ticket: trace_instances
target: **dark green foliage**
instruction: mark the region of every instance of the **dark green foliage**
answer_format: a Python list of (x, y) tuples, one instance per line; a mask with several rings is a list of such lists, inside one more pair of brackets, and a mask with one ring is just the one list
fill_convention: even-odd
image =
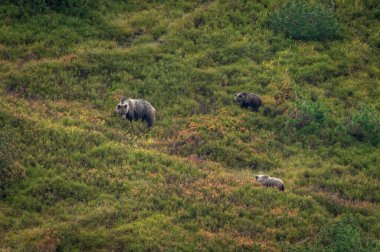
[(301, 130), (305, 133), (317, 133), (321, 127), (324, 127), (327, 121), (327, 110), (323, 103), (319, 100), (315, 101), (309, 100), (297, 100), (294, 107), (289, 114), (289, 120), (288, 122), (289, 126), (294, 127)]
[(0, 199), (5, 196), (5, 191), (10, 184), (15, 181), (25, 176), (25, 170), (23, 166), (20, 162), (19, 157), (22, 153), (17, 145), (19, 140), (19, 136), (13, 128), (21, 122), (18, 121), (4, 113), (0, 112), (0, 129), (1, 127), (0, 136), (0, 195)]
[(334, 224), (328, 229), (324, 238), (323, 244), (325, 245), (328, 250), (337, 251), (360, 251), (361, 249), (360, 234), (358, 228), (349, 223), (345, 222), (339, 222)]
[[(360, 228), (357, 224), (356, 218), (353, 216), (345, 216), (343, 219), (333, 224), (322, 231), (321, 236), (321, 242), (326, 251), (333, 251), (337, 252), (350, 251), (354, 252), (367, 251), (376, 251), (379, 247), (379, 243), (366, 237), (362, 237), (362, 232)], [(367, 239), (367, 242), (362, 241)]]
[(344, 214), (339, 220), (334, 223), (326, 225), (315, 235), (316, 241), (311, 244), (304, 249), (296, 249), (291, 251), (311, 251), (346, 252), (344, 251), (353, 252), (373, 252), (378, 251), (380, 247), (380, 243), (375, 239), (371, 237), (367, 237), (363, 236), (363, 229), (358, 225), (357, 216), (350, 214)]
[(43, 204), (47, 205), (51, 205), (58, 202), (58, 201), (67, 200), (71, 202), (74, 201), (78, 201), (83, 202), (96, 196), (96, 192), (92, 188), (85, 184), (73, 181), (66, 181), (66, 179), (59, 177), (51, 178), (47, 178), (36, 180), (32, 186), (28, 189), (27, 194), (31, 196), (31, 197), (35, 197), (37, 201)]
[(12, 182), (21, 178), (24, 176), (24, 167), (17, 161), (18, 157), (21, 153), (17, 148), (14, 137), (10, 129), (3, 129), (0, 133), (0, 153), (1, 157), (0, 162), (0, 198), (4, 196), (4, 192), (7, 188)]
[(376, 18), (380, 19), (380, 4), (379, 4), (373, 9), (373, 13)]
[(33, 15), (45, 13), (49, 11), (54, 11), (62, 13), (66, 15), (79, 16), (83, 17), (89, 14), (91, 10), (97, 10), (106, 1), (100, 0), (31, 0), (27, 1), (23, 0), (4, 0), (8, 5), (8, 10), (2, 10), (3, 12), (7, 12), (10, 17), (17, 18), (26, 18)]
[[(127, 38), (126, 34), (121, 33), (120, 30), (111, 25), (105, 23), (101, 13), (97, 12), (90, 17), (66, 16), (60, 13), (52, 15), (50, 12), (39, 12), (31, 9), (32, 15), (27, 15), (25, 19), (14, 15), (10, 10), (17, 12), (23, 12), (25, 8), (29, 8), (32, 3), (27, 3), (16, 5), (5, 3), (0, 9), (0, 23), (2, 27), (0, 30), (0, 43), (7, 46), (0, 48), (0, 58), (6, 60), (22, 59), (25, 61), (35, 60), (46, 57), (59, 57), (72, 51), (72, 46), (89, 38), (112, 38), (124, 43)], [(45, 1), (36, 1), (36, 5), (46, 5)], [(76, 13), (71, 8), (67, 8), (67, 12)], [(91, 5), (92, 1), (84, 1)], [(15, 47), (8, 46), (9, 45), (15, 45)]]
[(377, 146), (380, 142), (380, 113), (376, 110), (368, 106), (362, 106), (360, 111), (353, 113), (347, 121), (346, 124), (347, 132), (353, 136), (360, 141), (365, 141)]
[[(99, 8), (100, 4), (104, 1), (100, 0), (45, 0), (39, 5), (44, 5), (48, 8), (55, 11), (61, 12), (67, 15), (83, 16), (83, 15), (87, 14), (90, 10)], [(39, 4), (37, 3), (42, 1), (35, 1), (33, 2), (37, 2), (33, 4)]]
[(306, 0), (297, 0), (295, 1), (288, 1), (282, 6), (268, 16), (268, 25), (273, 31), (282, 33), (289, 38), (303, 40), (323, 41), (329, 39), (334, 39), (340, 37), (340, 29), (339, 24), (334, 14), (332, 9), (327, 8), (320, 4), (312, 3)]

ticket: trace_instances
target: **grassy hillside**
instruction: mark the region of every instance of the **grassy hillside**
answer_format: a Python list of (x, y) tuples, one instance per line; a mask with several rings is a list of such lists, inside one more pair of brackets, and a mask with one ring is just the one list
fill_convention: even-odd
[[(9, 251), (219, 251), (223, 250), (278, 251), (380, 251), (380, 5), (374, 0), (299, 1), (294, 5), (281, 1), (262, 0), (252, 1), (112, 1), (4, 0), (0, 7), (0, 250)], [(114, 107), (123, 96), (148, 99), (158, 111), (157, 124), (150, 132), (142, 122), (130, 123), (114, 115)], [(263, 104), (258, 114), (234, 104), (234, 94), (241, 91), (253, 92), (262, 96)], [(254, 174), (266, 173), (284, 180), (286, 187), (285, 193), (265, 188), (254, 181)]]

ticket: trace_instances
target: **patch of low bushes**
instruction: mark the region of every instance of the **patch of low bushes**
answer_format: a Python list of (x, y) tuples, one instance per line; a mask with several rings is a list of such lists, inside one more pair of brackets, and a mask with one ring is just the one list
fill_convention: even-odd
[(327, 251), (331, 252), (336, 251), (358, 252), (371, 251), (378, 251), (380, 248), (380, 243), (376, 240), (370, 237), (365, 236), (363, 231), (357, 223), (357, 217), (350, 215), (344, 215), (341, 219), (330, 225), (329, 225), (322, 229), (317, 240), (319, 244), (308, 248), (308, 249), (304, 251)]
[(368, 142), (376, 146), (380, 143), (380, 113), (371, 107), (369, 106), (362, 106), (360, 110), (352, 114), (346, 122), (345, 126), (348, 133), (349, 134), (359, 141)]
[(314, 140), (320, 141), (317, 138), (326, 143), (339, 143), (346, 145), (354, 140), (361, 142), (372, 144), (374, 146), (378, 146), (380, 142), (380, 113), (375, 109), (368, 105), (362, 105), (360, 109), (353, 112), (345, 118), (332, 113), (331, 112), (322, 100), (310, 98), (300, 98), (289, 107), (286, 114), (286, 118), (284, 122), (289, 131), (286, 132), (295, 132), (302, 133), (302, 135), (297, 134), (293, 137), (309, 141), (314, 137), (318, 137)]
[(23, 177), (25, 172), (24, 168), (18, 160), (18, 156), (20, 155), (20, 151), (18, 150), (15, 142), (12, 136), (12, 132), (8, 131), (8, 129), (2, 129), (0, 132), (0, 157), (1, 155), (0, 162), (0, 199), (5, 195), (5, 191), (10, 184), (14, 181)]
[(278, 33), (283, 33), (286, 37), (298, 40), (303, 40), (322, 41), (330, 39), (335, 39), (340, 37), (340, 26), (337, 19), (334, 14), (333, 10), (322, 5), (303, 0), (298, 0), (296, 1), (288, 1), (280, 8), (269, 15), (267, 21), (269, 28)]
[(33, 15), (45, 13), (49, 11), (53, 11), (73, 16), (83, 16), (88, 15), (92, 10), (96, 10), (100, 8), (104, 4), (104, 0), (31, 0), (27, 1), (21, 0), (5, 0), (5, 2), (8, 6), (7, 10), (1, 10), (15, 18), (23, 18), (28, 17)]
[(20, 123), (20, 122), (4, 113), (0, 112), (0, 129), (1, 127), (0, 136), (0, 199), (6, 195), (5, 190), (15, 181), (24, 177), (25, 175), (25, 169), (20, 160), (19, 157), (21, 154), (21, 150), (17, 147), (18, 137), (13, 127)]
[(295, 105), (288, 113), (289, 119), (287, 123), (289, 127), (290, 126), (300, 130), (305, 133), (314, 133), (318, 131), (322, 127), (326, 124), (327, 118), (327, 110), (323, 102), (318, 100), (319, 101), (305, 100), (297, 100)]

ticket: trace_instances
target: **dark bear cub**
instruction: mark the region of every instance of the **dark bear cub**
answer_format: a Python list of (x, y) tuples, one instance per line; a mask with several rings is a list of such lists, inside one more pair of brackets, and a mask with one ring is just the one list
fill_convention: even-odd
[(262, 104), (261, 98), (257, 95), (253, 93), (250, 93), (245, 92), (241, 93), (237, 93), (235, 97), (235, 101), (243, 107), (251, 107), (253, 111), (258, 112), (259, 109)]

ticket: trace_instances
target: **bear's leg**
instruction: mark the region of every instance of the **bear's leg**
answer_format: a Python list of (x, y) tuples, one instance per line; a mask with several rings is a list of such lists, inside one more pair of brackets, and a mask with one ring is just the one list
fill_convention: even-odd
[(147, 124), (148, 128), (152, 128), (153, 126), (153, 121), (152, 120), (148, 118), (146, 121), (147, 121)]
[(148, 114), (148, 115), (145, 116), (144, 119), (147, 123), (148, 128), (152, 128), (154, 124), (154, 118), (153, 116)]

